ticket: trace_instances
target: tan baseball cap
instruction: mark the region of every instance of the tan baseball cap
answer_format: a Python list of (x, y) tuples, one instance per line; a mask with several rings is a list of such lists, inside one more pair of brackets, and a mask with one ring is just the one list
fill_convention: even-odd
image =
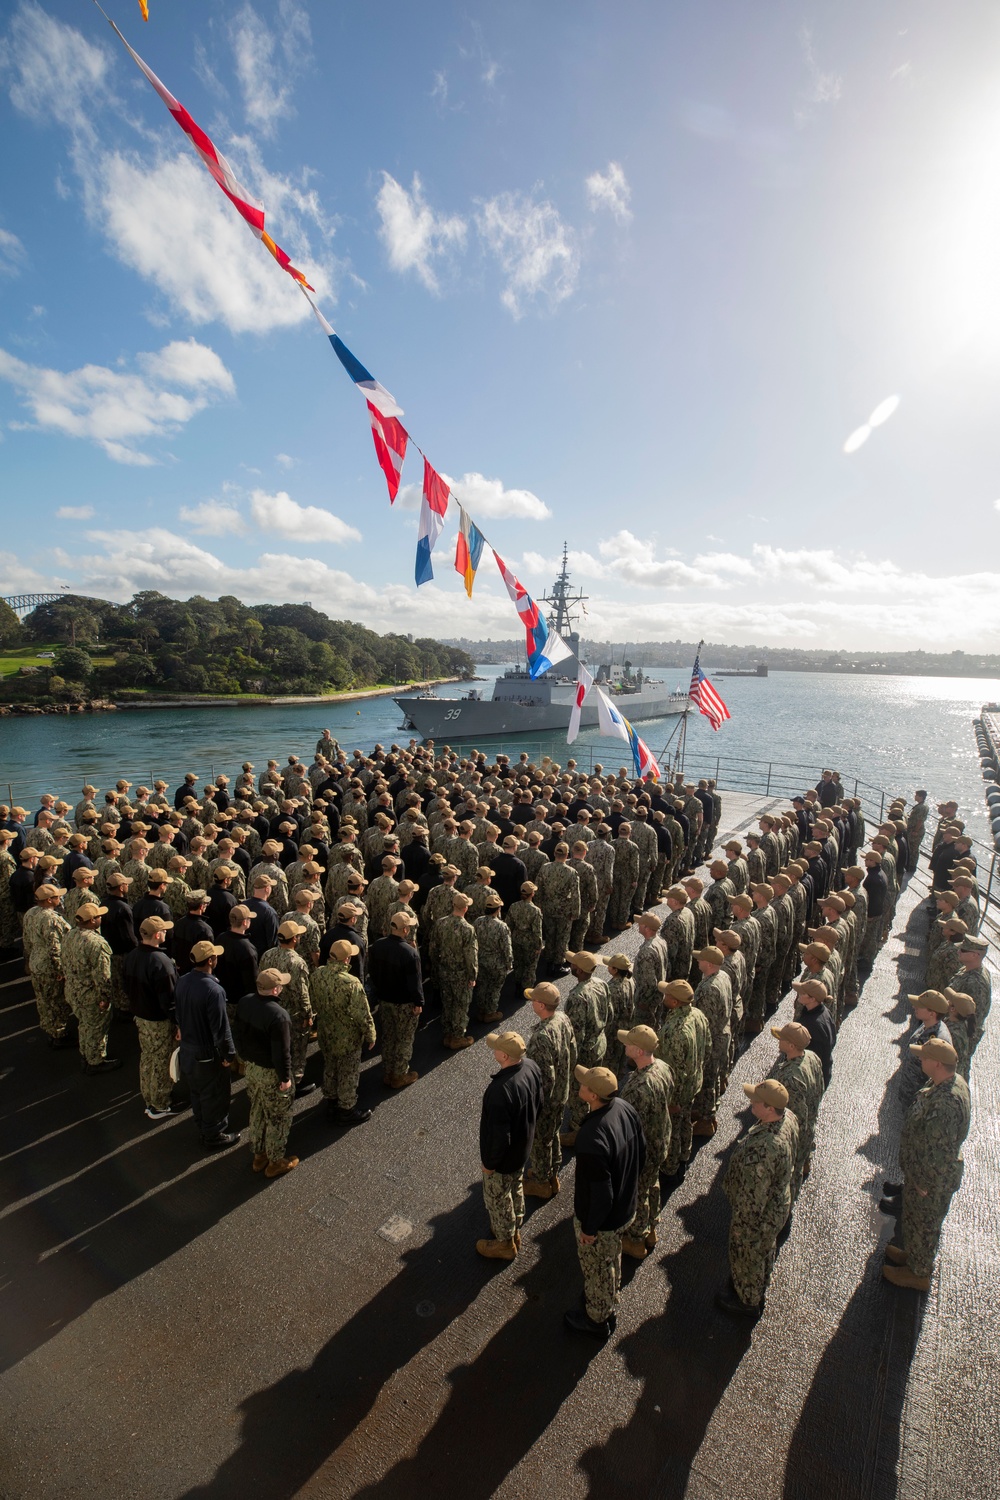
[(560, 994), (557, 986), (549, 982), (542, 982), (524, 990), (525, 997), (530, 1001), (537, 1001), (552, 1009), (557, 1008), (560, 1002)]
[(722, 949), (713, 945), (709, 945), (694, 954), (696, 961), (703, 961), (721, 967), (726, 962), (726, 956)]
[(773, 1037), (780, 1041), (784, 1041), (803, 1049), (807, 1049), (810, 1044), (811, 1036), (807, 1028), (799, 1022), (792, 1021), (786, 1023), (780, 1027), (771, 1027), (770, 1030)]
[(659, 1044), (659, 1038), (655, 1030), (651, 1027), (642, 1024), (633, 1026), (630, 1030), (617, 1030), (617, 1038), (620, 1043), (637, 1047), (649, 1053), (655, 1052)]
[(963, 1017), (970, 1017), (975, 1015), (976, 1007), (974, 999), (969, 995), (951, 988), (947, 988), (942, 992), (949, 1002), (949, 1006), (955, 1010), (957, 1014)]
[(798, 949), (803, 955), (815, 958), (823, 965), (827, 962), (831, 954), (831, 949), (824, 943), (814, 941), (807, 944), (798, 944)]
[(566, 952), (565, 961), (589, 974), (593, 973), (598, 966), (606, 963), (602, 957), (594, 955), (586, 951), (574, 952)]
[(578, 1083), (586, 1087), (600, 1098), (605, 1099), (609, 1097), (618, 1090), (618, 1081), (615, 1075), (611, 1070), (601, 1067), (588, 1068), (578, 1064), (574, 1070), (574, 1075)]
[(346, 963), (360, 952), (358, 945), (349, 942), (345, 939), (341, 939), (334, 942), (329, 950), (331, 957), (342, 963)]
[(912, 1006), (931, 1010), (940, 1015), (945, 1015), (949, 1007), (949, 1003), (944, 994), (936, 990), (928, 989), (917, 995), (909, 994), (907, 997)]
[(491, 892), (485, 899), (484, 905), (487, 911), (500, 910), (503, 906), (503, 902), (500, 896), (496, 892)]
[(809, 979), (804, 981), (792, 981), (792, 989), (801, 994), (806, 994), (811, 997), (825, 1002), (829, 999), (829, 994), (825, 983), (817, 979)]
[(922, 1060), (927, 1059), (953, 1067), (957, 1064), (958, 1055), (955, 1048), (940, 1038), (932, 1038), (920, 1045), (911, 1044), (909, 1048), (910, 1053)]
[(225, 949), (205, 939), (195, 944), (191, 950), (191, 956), (197, 966), (203, 963), (211, 956), (219, 957), (224, 954)]
[(713, 934), (717, 945), (734, 952), (742, 946), (742, 938), (739, 933), (731, 929), (713, 928)]
[(307, 928), (291, 920), (286, 920), (281, 923), (278, 929), (279, 936), (287, 939), (304, 934), (307, 930)]
[(277, 987), (283, 987), (290, 983), (293, 976), (285, 973), (275, 968), (268, 968), (260, 972), (257, 977), (257, 989), (259, 993), (266, 993), (273, 990)]
[(684, 1002), (691, 1001), (694, 994), (694, 990), (688, 981), (681, 979), (675, 979), (670, 981), (662, 981), (658, 983), (658, 989), (664, 996)]
[(786, 1108), (788, 1103), (788, 1092), (782, 1084), (773, 1079), (767, 1079), (755, 1085), (743, 1084), (743, 1090), (747, 1098), (752, 1102), (758, 1102), (779, 1110)]
[(87, 902), (80, 905), (77, 909), (75, 915), (78, 920), (89, 921), (102, 916), (107, 913), (108, 908), (91, 902)]
[(740, 893), (728, 899), (730, 906), (747, 912), (753, 908), (753, 901), (749, 894), (744, 893)]
[(167, 931), (173, 929), (174, 923), (163, 919), (157, 916), (150, 916), (142, 921), (139, 934), (143, 937), (150, 937), (159, 932)]
[(613, 969), (617, 972), (622, 974), (629, 975), (632, 973), (632, 962), (630, 958), (623, 953), (617, 953), (606, 959), (605, 962), (608, 968)]
[(230, 909), (229, 916), (231, 921), (234, 916), (240, 921), (252, 920), (254, 915), (253, 911), (248, 907), (242, 904), (238, 904)]
[(489, 1033), (485, 1039), (487, 1047), (494, 1051), (498, 1051), (515, 1060), (520, 1060), (524, 1055), (526, 1048), (525, 1041), (519, 1033), (512, 1031), (507, 1031), (500, 1033)]

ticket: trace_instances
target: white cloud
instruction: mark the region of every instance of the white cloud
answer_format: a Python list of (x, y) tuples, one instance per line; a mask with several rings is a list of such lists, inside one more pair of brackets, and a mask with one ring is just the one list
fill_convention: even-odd
[(672, 555), (657, 559), (655, 544), (647, 540), (641, 540), (628, 530), (624, 529), (599, 544), (600, 555), (606, 559), (609, 571), (623, 582), (641, 587), (676, 589), (688, 587), (715, 587), (718, 581), (713, 574), (696, 566), (692, 567)]
[(34, 0), (23, 0), (0, 47), (0, 73), (7, 82), (12, 102), (20, 112), (44, 126), (56, 121), (84, 137), (92, 134), (93, 99), (108, 92), (109, 53), (102, 47), (93, 45), (77, 30), (48, 15)]
[[(85, 210), (123, 264), (147, 280), (177, 309), (197, 325), (219, 319), (235, 332), (260, 332), (293, 325), (310, 314), (291, 279), (284, 276), (220, 192), (150, 93), (148, 101), (160, 144), (138, 153), (108, 149), (109, 128), (95, 129), (94, 121), (111, 100), (108, 54), (90, 44), (77, 29), (46, 15), (32, 0), (25, 0), (12, 22), (0, 53), (0, 65), (16, 109), (40, 123), (59, 122), (71, 132), (70, 158), (81, 186)], [(315, 254), (310, 237), (317, 233), (324, 245), (334, 233), (304, 172), (298, 181), (267, 171), (252, 141), (220, 140), (247, 191), (264, 199), (269, 230), (305, 271), (321, 296), (330, 296), (335, 263), (323, 247)], [(285, 6), (293, 33), (300, 7)]]
[(11, 232), (0, 229), (0, 275), (17, 275), (21, 268), (26, 258), (23, 244), (17, 236)]
[(233, 503), (211, 499), (195, 506), (189, 507), (182, 506), (180, 510), (180, 518), (195, 534), (214, 536), (234, 535), (244, 533), (247, 529), (245, 520), (239, 509)]
[(311, 55), (311, 34), (308, 14), (304, 7), (293, 0), (279, 0), (279, 32), (277, 37), (249, 4), (245, 4), (233, 20), (230, 33), (237, 76), (240, 85), (247, 122), (259, 134), (270, 137), (281, 119), (291, 117), (295, 112), (291, 97), (294, 78), (301, 67), (303, 59)]
[(67, 505), (58, 507), (55, 515), (59, 519), (67, 520), (86, 521), (92, 519), (95, 513), (94, 507), (90, 505), (72, 506)]
[(361, 540), (360, 531), (321, 507), (299, 505), (285, 492), (270, 494), (260, 489), (251, 491), (250, 508), (253, 522), (260, 529), (300, 541), (342, 543)]
[[(507, 489), (501, 480), (488, 478), (477, 472), (467, 472), (457, 481), (442, 471), (442, 477), (457, 498), (474, 519), (499, 518), (516, 518), (534, 520), (548, 519), (552, 513), (548, 506), (530, 491), (519, 489)], [(414, 482), (402, 487), (397, 498), (397, 506), (409, 510), (419, 507), (422, 487)]]
[(295, 458), (285, 453), (279, 453), (275, 455), (275, 460), (283, 469), (290, 469), (294, 466), (296, 462)]
[[(813, 106), (837, 103), (842, 96), (843, 80), (839, 75), (821, 70), (817, 60), (811, 32), (804, 28), (799, 35), (808, 76), (808, 82), (801, 96), (805, 106)], [(801, 125), (807, 122), (812, 116), (812, 109), (808, 108), (796, 110), (796, 122)]]
[(497, 259), (506, 276), (506, 283), (501, 294), (501, 302), (516, 319), (523, 315), (526, 302), (544, 299), (553, 307), (571, 295), (575, 289), (579, 268), (579, 255), (573, 230), (564, 224), (556, 208), (549, 202), (518, 193), (505, 193), (481, 203), (476, 224), (485, 246)]
[(431, 262), (464, 247), (467, 231), (465, 222), (461, 217), (438, 214), (426, 202), (420, 177), (415, 172), (409, 192), (387, 172), (383, 172), (383, 181), (375, 200), (380, 220), (379, 234), (388, 254), (390, 265), (398, 272), (413, 270), (428, 289), (435, 292), (439, 290), (439, 283)]
[(136, 362), (143, 374), (91, 364), (67, 373), (32, 365), (0, 349), (0, 378), (8, 381), (19, 392), (35, 427), (97, 442), (109, 457), (120, 463), (147, 466), (157, 461), (135, 446), (149, 439), (161, 439), (172, 435), (220, 395), (231, 395), (235, 389), (231, 375), (213, 350), (189, 340), (171, 343), (155, 354), (139, 354)]
[(589, 209), (594, 212), (607, 209), (621, 223), (628, 223), (632, 217), (630, 206), (631, 189), (620, 164), (612, 161), (605, 172), (595, 171), (584, 180)]

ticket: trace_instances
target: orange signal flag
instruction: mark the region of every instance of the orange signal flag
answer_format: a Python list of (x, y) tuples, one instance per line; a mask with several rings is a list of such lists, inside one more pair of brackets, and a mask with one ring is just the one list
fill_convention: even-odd
[(138, 0), (139, 5), (144, 21), (148, 22), (149, 18), (148, 0)]

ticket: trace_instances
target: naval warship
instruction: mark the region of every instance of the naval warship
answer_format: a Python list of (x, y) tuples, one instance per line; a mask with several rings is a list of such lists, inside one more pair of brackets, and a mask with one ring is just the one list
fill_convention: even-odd
[[(427, 739), (461, 740), (567, 730), (576, 693), (576, 676), (564, 676), (554, 669), (533, 680), (525, 666), (511, 667), (496, 679), (489, 699), (476, 689), (455, 698), (431, 690), (394, 699), (404, 714), (402, 727)], [(671, 691), (665, 684), (625, 665), (619, 672), (610, 664), (603, 664), (591, 675), (629, 721), (656, 719), (685, 714), (691, 705), (686, 691)], [(565, 546), (562, 567), (550, 593), (539, 601), (548, 606), (547, 623), (565, 639), (579, 661), (580, 644), (575, 622), (588, 597), (571, 589)], [(598, 725), (596, 694), (591, 693), (582, 707), (581, 727)]]

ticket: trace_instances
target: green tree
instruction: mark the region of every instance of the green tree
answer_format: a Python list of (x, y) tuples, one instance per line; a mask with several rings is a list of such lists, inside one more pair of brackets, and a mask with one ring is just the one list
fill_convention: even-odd
[(80, 684), (86, 684), (94, 670), (90, 655), (83, 649), (76, 647), (66, 647), (58, 652), (53, 663), (53, 671), (69, 682)]
[(4, 647), (14, 645), (22, 641), (24, 633), (20, 621), (11, 606), (4, 600), (0, 600), (0, 646)]

